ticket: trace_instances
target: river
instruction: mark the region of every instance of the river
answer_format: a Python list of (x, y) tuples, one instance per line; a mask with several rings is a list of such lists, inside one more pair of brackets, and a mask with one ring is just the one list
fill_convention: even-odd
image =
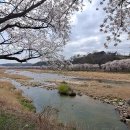
[[(57, 109), (58, 111), (58, 119), (60, 122), (67, 123), (73, 122), (82, 130), (128, 130), (127, 126), (124, 123), (120, 122), (120, 118), (119, 115), (117, 111), (115, 111), (114, 106), (110, 105), (111, 104), (102, 103), (101, 101), (95, 100), (89, 97), (84, 95), (82, 96), (71, 97), (61, 96), (58, 94), (57, 90), (48, 90), (45, 88), (26, 86), (24, 86), (17, 82), (13, 80), (12, 79), (13, 84), (19, 89), (23, 90), (23, 95), (28, 97), (32, 99), (33, 103), (36, 108), (36, 112), (41, 112), (48, 106), (50, 106)], [(49, 73), (37, 73), (26, 71), (22, 71), (8, 70), (7, 73), (19, 74), (22, 75), (30, 77), (34, 79), (34, 81), (41, 82), (45, 82), (48, 80), (59, 80), (59, 79), (64, 81), (69, 80), (71, 80), (75, 77), (71, 77), (57, 74)]]

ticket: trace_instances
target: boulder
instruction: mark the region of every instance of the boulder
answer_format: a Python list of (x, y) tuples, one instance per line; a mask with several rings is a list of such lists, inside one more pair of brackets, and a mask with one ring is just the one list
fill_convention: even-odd
[(77, 95), (76, 94), (74, 91), (69, 91), (68, 95), (73, 97)]

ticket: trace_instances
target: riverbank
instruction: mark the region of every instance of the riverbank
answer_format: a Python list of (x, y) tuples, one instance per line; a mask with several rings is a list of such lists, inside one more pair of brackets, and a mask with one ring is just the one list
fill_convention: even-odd
[(72, 89), (75, 90), (77, 94), (81, 96), (81, 95), (85, 95), (84, 94), (93, 98), (93, 99), (102, 101), (102, 102), (114, 105), (116, 110), (119, 111), (121, 121), (123, 121), (125, 123), (129, 124), (130, 122), (130, 106), (126, 103), (129, 101), (130, 97), (130, 87), (112, 87), (112, 86), (101, 83), (95, 82), (97, 81), (91, 81), (93, 82), (89, 82), (82, 85), (78, 84), (69, 83)]
[[(81, 96), (82, 95), (86, 95), (92, 97), (93, 99), (100, 100), (103, 102), (114, 105), (116, 110), (119, 111), (121, 121), (122, 121), (129, 124), (130, 122), (130, 107), (127, 103), (130, 99), (130, 83), (129, 85), (130, 79), (130, 74), (128, 73), (115, 73), (97, 72), (86, 72), (78, 71), (80, 72), (68, 71), (60, 71), (62, 72), (58, 72), (58, 74), (62, 74), (64, 75), (77, 77), (78, 80), (78, 77), (80, 81), (66, 81), (77, 94)], [(27, 70), (29, 71), (37, 73), (57, 73), (57, 71), (52, 71), (42, 70), (44, 71), (38, 70)], [(49, 81), (51, 82), (55, 82), (58, 86), (61, 82), (64, 82), (61, 80), (60, 80)], [(46, 86), (46, 88), (50, 90), (55, 89), (56, 89), (56, 86)], [(103, 82), (105, 81), (110, 81), (108, 82)], [(87, 79), (91, 79), (92, 80), (89, 80)], [(87, 80), (86, 80), (85, 80), (86, 77)], [(115, 84), (114, 82), (115, 80)], [(111, 81), (113, 82), (110, 82)]]
[[(28, 98), (22, 96), (22, 92), (19, 90), (15, 89), (15, 87), (8, 81), (0, 81), (0, 129), (5, 130), (3, 129), (17, 130), (15, 129), (21, 128), (21, 129), (28, 124), (27, 129), (27, 130), (33, 127), (34, 126), (33, 122), (34, 121), (29, 119), (32, 117), (34, 110), (35, 112), (35, 108), (32, 104), (31, 101), (27, 99)], [(26, 101), (26, 105), (25, 103)]]
[(64, 125), (58, 122), (53, 115), (54, 111), (54, 109), (50, 107), (48, 107), (41, 113), (35, 113), (35, 109), (36, 110), (32, 103), (32, 101), (26, 97), (25, 97), (21, 94), (23, 93), (22, 90), (16, 89), (16, 87), (10, 82), (14, 80), (20, 82), (20, 81), (25, 82), (29, 82), (31, 78), (25, 77), (27, 76), (22, 76), (15, 74), (9, 74), (5, 73), (5, 70), (0, 70), (0, 74), (1, 78), (0, 83), (0, 129), (3, 130), (7, 129), (12, 130), (24, 129), (29, 130), (62, 130), (60, 129), (66, 130), (70, 130), (74, 128), (74, 125)]

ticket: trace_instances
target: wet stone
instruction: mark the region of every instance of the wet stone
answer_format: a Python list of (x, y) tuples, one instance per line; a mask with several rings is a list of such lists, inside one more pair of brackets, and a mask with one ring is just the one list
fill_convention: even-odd
[(118, 102), (119, 107), (120, 106), (124, 105), (124, 103), (122, 102)]

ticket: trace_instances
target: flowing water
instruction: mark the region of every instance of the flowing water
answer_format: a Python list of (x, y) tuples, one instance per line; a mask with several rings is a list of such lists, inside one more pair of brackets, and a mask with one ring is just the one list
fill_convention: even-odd
[[(91, 98), (87, 96), (77, 96), (73, 98), (72, 97), (60, 96), (57, 91), (58, 90), (46, 90), (45, 88), (24, 86), (17, 82), (12, 80), (13, 84), (19, 89), (23, 90), (23, 95), (27, 96), (32, 99), (32, 100), (37, 112), (42, 112), (46, 106), (51, 106), (59, 110), (58, 117), (59, 121), (63, 122), (64, 123), (74, 122), (79, 125), (82, 129), (83, 130), (128, 130), (128, 129), (124, 123), (120, 122), (119, 114), (115, 111), (113, 106), (108, 104), (103, 103), (99, 101), (94, 100)], [(23, 71), (8, 71), (8, 73), (16, 73), (22, 75), (28, 76), (35, 79), (33, 80), (43, 82), (47, 80), (70, 80), (74, 78), (72, 77), (66, 77), (62, 75), (54, 74), (43, 73), (41, 74), (31, 72)]]

